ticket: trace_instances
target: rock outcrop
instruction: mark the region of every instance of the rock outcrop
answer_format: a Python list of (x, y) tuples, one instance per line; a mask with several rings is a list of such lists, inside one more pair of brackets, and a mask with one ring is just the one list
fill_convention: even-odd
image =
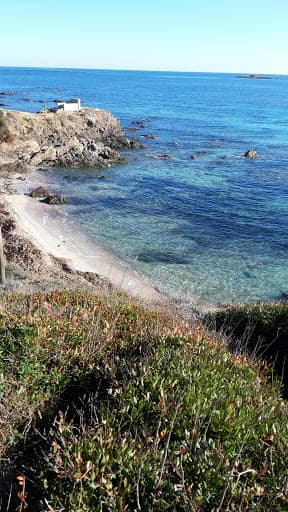
[(117, 150), (123, 148), (136, 148), (135, 142), (124, 138), (118, 121), (108, 112), (90, 108), (85, 108), (78, 112), (41, 113), (35, 114), (15, 111), (3, 110), (5, 124), (11, 135), (11, 141), (0, 143), (0, 169), (10, 171), (22, 171), (32, 168), (51, 166), (73, 166), (108, 167), (116, 163), (123, 163), (124, 159)]
[(41, 186), (39, 186), (39, 187), (33, 190), (29, 195), (33, 198), (39, 199), (44, 203), (52, 205), (57, 205), (65, 203), (65, 201), (64, 197), (58, 194), (51, 192), (45, 188)]
[(248, 159), (256, 159), (257, 157), (258, 156), (256, 151), (250, 149), (245, 152), (244, 157)]

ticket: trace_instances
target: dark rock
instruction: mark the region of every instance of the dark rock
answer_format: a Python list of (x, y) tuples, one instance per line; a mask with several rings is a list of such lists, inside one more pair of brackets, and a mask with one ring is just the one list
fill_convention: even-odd
[(144, 123), (148, 120), (147, 119), (144, 119), (140, 120), (132, 121), (132, 123), (130, 123), (138, 126), (142, 128), (146, 128), (145, 127)]
[(250, 159), (256, 159), (257, 157), (257, 152), (255, 150), (251, 150), (251, 149), (247, 151), (246, 151), (244, 155), (245, 158)]
[(151, 133), (147, 134), (145, 134), (142, 136), (148, 139), (156, 139), (157, 137), (155, 134)]
[(48, 190), (41, 186), (39, 186), (39, 187), (33, 190), (30, 194), (31, 197), (36, 198), (44, 198), (50, 195), (51, 194)]
[(288, 302), (288, 290), (286, 291), (284, 291), (281, 296), (281, 302), (286, 302), (284, 303)]
[(164, 160), (172, 159), (170, 158), (172, 157), (168, 154), (162, 154), (157, 157)]
[(272, 80), (277, 78), (275, 77), (265, 76), (261, 75), (251, 74), (249, 75), (243, 75), (236, 77), (239, 78), (251, 79), (258, 80)]
[(11, 96), (15, 95), (15, 93), (11, 91), (7, 91), (5, 92), (0, 92), (0, 96)]
[(208, 154), (208, 152), (204, 151), (196, 151), (196, 152), (190, 155), (189, 158), (191, 159), (195, 159), (201, 156), (204, 156)]
[(57, 259), (59, 263), (62, 270), (66, 273), (71, 274), (71, 275), (76, 274), (76, 272), (74, 268), (69, 261), (63, 258), (58, 258), (60, 259)]
[(8, 106), (4, 103), (0, 103), (0, 107), (3, 107)]
[(46, 204), (53, 205), (57, 205), (65, 203), (65, 200), (63, 196), (56, 194), (49, 194), (46, 198), (41, 201), (42, 202)]
[(132, 149), (143, 149), (145, 146), (143, 144), (139, 143), (140, 142), (136, 139), (131, 139), (129, 142), (129, 148)]
[(139, 253), (137, 257), (138, 260), (147, 263), (163, 264), (161, 263), (170, 264), (176, 264), (181, 265), (189, 263), (191, 259), (185, 255), (180, 255), (171, 251), (161, 251), (147, 250), (147, 251)]

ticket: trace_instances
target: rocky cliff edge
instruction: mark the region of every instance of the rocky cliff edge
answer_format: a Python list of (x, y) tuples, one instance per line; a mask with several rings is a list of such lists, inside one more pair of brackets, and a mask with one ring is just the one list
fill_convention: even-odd
[(106, 167), (124, 161), (116, 149), (133, 147), (134, 142), (124, 138), (118, 121), (108, 112), (90, 108), (85, 108), (78, 112), (41, 113), (37, 114), (15, 111), (3, 110), (3, 118), (10, 135), (10, 141), (0, 143), (0, 171), (24, 171), (34, 168), (49, 166), (85, 166)]

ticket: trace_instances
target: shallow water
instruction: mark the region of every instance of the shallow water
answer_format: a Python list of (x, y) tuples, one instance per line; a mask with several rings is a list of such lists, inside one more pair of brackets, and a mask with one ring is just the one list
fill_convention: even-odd
[[(0, 90), (13, 90), (19, 92), (14, 96), (1, 98), (12, 108), (34, 111), (40, 105), (21, 99), (25, 92), (26, 99), (41, 98), (48, 103), (56, 96), (80, 96), (86, 104), (109, 110), (120, 119), (123, 127), (138, 130), (126, 132), (129, 137), (136, 135), (146, 145), (145, 149), (125, 153), (130, 164), (105, 170), (87, 169), (57, 169), (44, 174), (52, 188), (62, 192), (67, 199), (67, 211), (78, 220), (82, 229), (107, 249), (148, 277), (159, 286), (173, 292), (181, 291), (202, 302), (232, 302), (274, 300), (288, 287), (287, 249), (288, 245), (287, 222), (288, 218), (287, 185), (288, 153), (288, 76), (270, 80), (247, 80), (237, 78), (233, 75), (78, 70), (35, 70), (25, 71), (1, 68), (0, 73)], [(255, 161), (242, 158), (248, 148), (256, 149), (259, 156)], [(144, 128), (139, 129), (132, 121), (143, 119)], [(154, 157), (164, 153), (170, 155), (169, 161)], [(148, 139), (142, 136), (151, 132), (158, 138)]]

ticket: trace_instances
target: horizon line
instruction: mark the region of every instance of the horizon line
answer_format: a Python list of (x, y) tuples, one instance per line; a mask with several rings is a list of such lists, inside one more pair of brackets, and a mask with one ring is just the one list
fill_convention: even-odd
[(100, 68), (87, 66), (83, 67), (55, 66), (45, 66), (33, 65), (29, 66), (27, 65), (23, 66), (17, 65), (0, 65), (0, 69), (3, 68), (12, 69), (10, 68), (23, 69), (62, 70), (97, 71), (119, 71), (130, 72), (173, 73), (208, 74), (226, 74), (233, 75), (238, 74), (248, 76), (252, 75), (259, 76), (263, 75), (270, 76), (288, 76), (288, 72), (286, 73), (257, 72), (237, 71), (197, 71), (185, 70), (161, 69), (119, 68)]

